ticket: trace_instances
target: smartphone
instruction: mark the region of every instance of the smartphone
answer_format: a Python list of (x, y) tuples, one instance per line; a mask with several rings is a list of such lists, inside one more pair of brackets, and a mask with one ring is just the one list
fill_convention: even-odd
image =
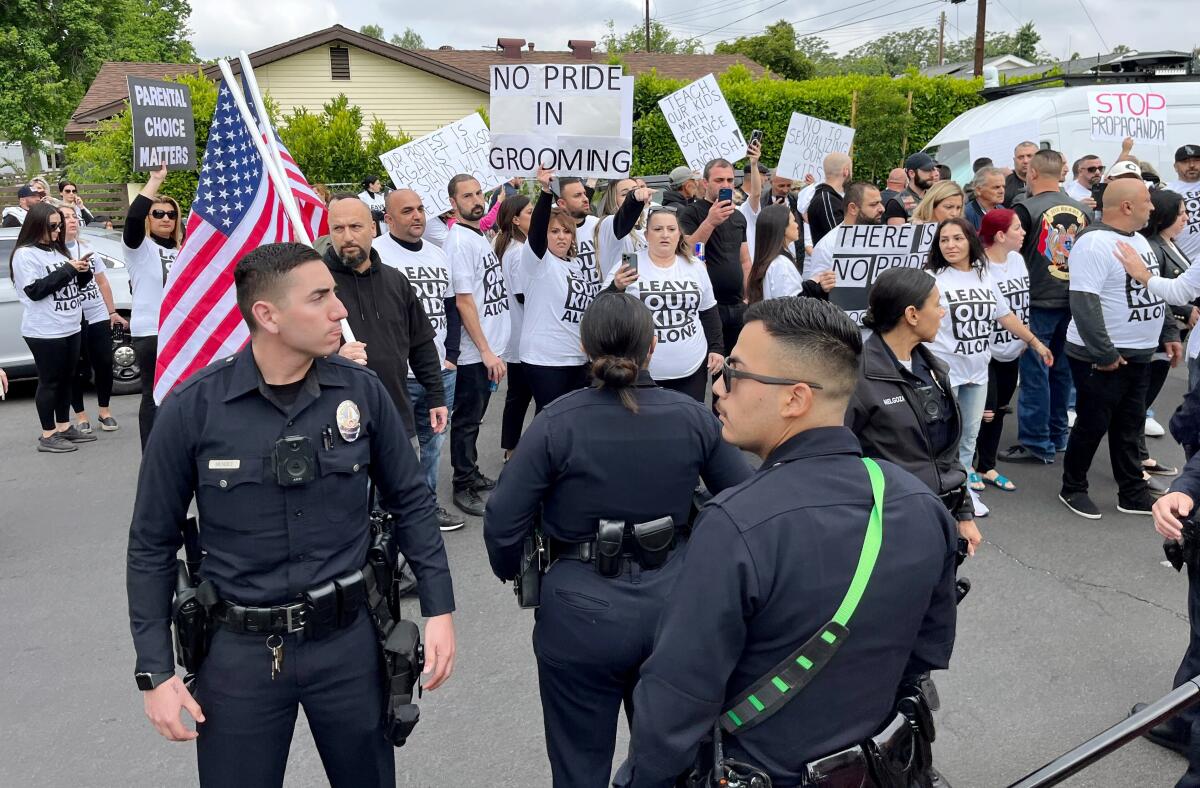
[(1096, 184), (1091, 187), (1091, 196), (1097, 206), (1103, 206), (1103, 196), (1108, 183), (1103, 181)]
[(760, 129), (754, 129), (751, 134), (749, 142), (752, 145), (757, 142), (761, 142), (764, 132)]
[(660, 206), (663, 204), (663, 200), (664, 190), (658, 189), (653, 192), (651, 199), (651, 204), (655, 206)]
[(723, 188), (719, 190), (718, 198), (718, 202), (723, 201), (732, 201), (733, 197), (733, 192), (732, 188)]
[(629, 252), (624, 252), (622, 255), (622, 264), (635, 271), (638, 269), (638, 257), (637, 253)]

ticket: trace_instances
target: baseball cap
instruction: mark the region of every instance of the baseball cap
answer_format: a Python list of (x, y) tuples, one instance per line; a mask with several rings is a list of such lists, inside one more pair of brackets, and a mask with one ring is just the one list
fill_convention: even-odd
[(669, 180), (671, 185), (677, 187), (690, 180), (702, 180), (702, 175), (686, 166), (680, 166), (673, 169), (669, 175)]
[(1200, 145), (1195, 145), (1190, 144), (1179, 147), (1175, 153), (1174, 162), (1181, 162), (1193, 158), (1200, 158)]
[(1109, 180), (1121, 176), (1133, 175), (1141, 179), (1142, 175), (1141, 169), (1135, 161), (1123, 160), (1117, 162), (1111, 166), (1105, 176)]
[(41, 193), (28, 185), (23, 185), (18, 189), (17, 196), (19, 198), (27, 198)]
[(905, 170), (930, 170), (935, 169), (936, 163), (934, 159), (926, 153), (922, 152), (917, 152), (910, 155), (905, 162)]

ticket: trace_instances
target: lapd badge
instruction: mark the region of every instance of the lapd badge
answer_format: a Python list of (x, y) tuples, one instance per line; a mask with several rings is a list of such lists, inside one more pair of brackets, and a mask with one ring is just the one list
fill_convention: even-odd
[(352, 400), (345, 400), (338, 405), (336, 413), (336, 421), (339, 432), (346, 442), (352, 442), (358, 439), (361, 429), (361, 418), (358, 406)]

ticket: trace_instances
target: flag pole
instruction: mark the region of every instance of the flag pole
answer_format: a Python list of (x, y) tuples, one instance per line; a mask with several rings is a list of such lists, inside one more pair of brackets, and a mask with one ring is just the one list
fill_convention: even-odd
[[(282, 189), (282, 198), (285, 204), (289, 204), (298, 216), (299, 211), (295, 196), (286, 177), (286, 171), (269, 116), (247, 53), (243, 49), (239, 56), (243, 76), (249, 89), (248, 99), (253, 102), (257, 110), (262, 133), (266, 137), (268, 149), (274, 162), (276, 171), (283, 175), (287, 188)], [(310, 246), (312, 241), (307, 240), (307, 227), (302, 234)]]

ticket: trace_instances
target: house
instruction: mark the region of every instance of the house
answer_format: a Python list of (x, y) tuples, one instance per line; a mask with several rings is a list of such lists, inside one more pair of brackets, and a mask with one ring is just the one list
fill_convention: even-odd
[[(951, 76), (964, 79), (971, 79), (974, 75), (974, 60), (966, 60), (952, 63), (931, 66), (921, 69), (920, 73), (925, 76)], [(984, 67), (993, 66), (1001, 73), (1010, 73), (1015, 69), (1034, 67), (1034, 63), (1011, 54), (1007, 54), (984, 59), (983, 63)]]
[[(488, 105), (489, 67), (494, 63), (608, 62), (609, 54), (595, 51), (595, 42), (571, 40), (566, 51), (544, 51), (522, 39), (499, 38), (496, 49), (461, 50), (445, 47), (435, 50), (408, 50), (337, 25), (249, 54), (260, 88), (286, 112), (301, 107), (318, 113), (326, 102), (342, 93), (363, 111), (365, 120), (378, 117), (391, 129), (419, 137)], [(173, 64), (106, 63), (68, 125), (68, 139), (81, 139), (101, 120), (119, 113), (128, 97), (124, 74), (161, 78), (169, 73), (180, 73), (196, 66)], [(626, 53), (620, 57), (634, 76), (654, 69), (662, 76), (691, 80), (741, 64), (757, 76), (766, 72), (763, 67), (741, 55), (680, 55), (653, 53)], [(215, 80), (221, 76), (218, 66), (204, 66), (204, 74)], [(234, 73), (240, 73), (240, 63), (230, 60)]]
[[(1124, 53), (1113, 53), (1072, 59), (1055, 63), (1035, 64), (1014, 55), (1003, 55), (985, 59), (984, 66), (994, 66), (1002, 77), (1009, 79), (1035, 77), (1056, 69), (1058, 73), (1077, 75), (1108, 72), (1119, 72), (1132, 69), (1148, 69), (1160, 76), (1186, 74), (1192, 57), (1188, 52), (1168, 51), (1140, 53), (1135, 50)], [(962, 61), (923, 68), (920, 73), (927, 76), (945, 75), (963, 79), (973, 79), (973, 61)]]

